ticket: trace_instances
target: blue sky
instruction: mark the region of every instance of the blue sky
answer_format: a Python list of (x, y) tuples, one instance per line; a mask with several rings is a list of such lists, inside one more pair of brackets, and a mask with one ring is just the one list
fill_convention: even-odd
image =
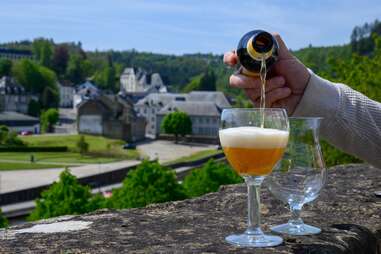
[(249, 1), (213, 0), (72, 0), (0, 0), (0, 42), (35, 38), (40, 36), (51, 38), (58, 42), (69, 41), (81, 41), (84, 49), (113, 49), (118, 50), (135, 48), (139, 51), (147, 51), (159, 53), (171, 53), (176, 54), (200, 52), (205, 53), (222, 53), (235, 47), (240, 37), (246, 32), (255, 28), (260, 28), (270, 31), (276, 31), (280, 33), (290, 48), (297, 49), (311, 44), (315, 46), (333, 45), (347, 43), (353, 27), (377, 19), (381, 19), (381, 0), (321, 0), (317, 1), (275, 0)]

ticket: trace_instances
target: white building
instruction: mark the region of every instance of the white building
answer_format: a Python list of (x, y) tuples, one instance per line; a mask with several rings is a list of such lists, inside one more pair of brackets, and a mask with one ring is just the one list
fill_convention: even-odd
[(76, 109), (77, 109), (77, 107), (82, 101), (98, 97), (100, 95), (100, 91), (99, 90), (94, 84), (89, 81), (86, 81), (86, 82), (78, 86), (75, 90), (75, 92), (73, 98), (73, 108)]
[(72, 83), (68, 81), (60, 81), (62, 82), (58, 82), (59, 91), (60, 95), (60, 107), (64, 108), (73, 107), (73, 99), (75, 91), (74, 87)]
[(192, 135), (197, 136), (202, 136), (214, 138), (218, 136), (218, 132), (220, 124), (220, 116), (222, 109), (217, 106), (214, 102), (206, 101), (199, 101), (195, 103), (191, 101), (173, 101), (157, 113), (156, 132), (157, 130), (156, 136), (163, 132), (160, 127), (163, 119), (167, 114), (178, 111), (185, 112), (191, 118), (192, 124)]
[[(146, 132), (146, 136), (156, 137), (160, 132), (160, 125), (162, 118), (158, 118), (157, 114), (160, 112), (164, 114), (169, 112), (168, 108), (164, 111), (160, 111), (170, 104), (179, 102), (185, 108), (180, 102), (187, 102), (186, 106), (188, 109), (190, 104), (199, 104), (207, 107), (215, 113), (214, 107), (217, 107), (220, 111), (225, 108), (230, 108), (231, 106), (225, 95), (221, 92), (195, 91), (187, 94), (167, 93), (153, 93), (149, 94), (135, 104), (135, 110), (141, 115), (145, 117), (147, 121)], [(196, 122), (199, 122), (195, 125), (197, 129), (200, 123), (200, 128), (212, 128), (212, 126), (201, 126), (203, 121), (200, 117), (204, 114), (204, 109), (197, 107), (192, 107), (192, 113)], [(194, 133), (203, 133), (208, 131), (198, 130)], [(199, 110), (201, 115), (196, 114), (195, 110)], [(213, 104), (202, 104), (208, 102)], [(209, 124), (205, 119), (205, 124)]]
[(154, 73), (150, 76), (143, 70), (139, 68), (138, 69), (130, 68), (125, 68), (120, 78), (120, 91), (125, 94), (144, 93), (146, 94), (151, 93), (164, 93), (168, 91), (162, 80), (160, 74)]
[(0, 79), (0, 111), (13, 111), (22, 113), (26, 114), (28, 112), (28, 108), (29, 102), (33, 99), (37, 101), (38, 97), (27, 93), (22, 85), (18, 84), (14, 79), (10, 77), (5, 76)]

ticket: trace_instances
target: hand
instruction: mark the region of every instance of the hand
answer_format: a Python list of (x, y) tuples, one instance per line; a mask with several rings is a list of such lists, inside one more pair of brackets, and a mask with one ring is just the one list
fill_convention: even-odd
[[(301, 99), (308, 82), (310, 74), (305, 66), (294, 56), (290, 52), (281, 38), (278, 34), (273, 34), (279, 45), (278, 60), (272, 67), (268, 75), (266, 86), (266, 107), (285, 108), (290, 116), (293, 113)], [(259, 78), (246, 76), (241, 74), (234, 74), (230, 76), (230, 86), (244, 89), (245, 93), (249, 97), (256, 107), (259, 107), (260, 96), (261, 92), (261, 83)], [(230, 66), (235, 66), (238, 62), (238, 58), (235, 51), (225, 53), (224, 58), (224, 63)]]

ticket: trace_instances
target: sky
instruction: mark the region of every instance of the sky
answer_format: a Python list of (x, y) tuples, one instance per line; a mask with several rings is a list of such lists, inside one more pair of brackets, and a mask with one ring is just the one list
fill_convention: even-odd
[(324, 46), (344, 44), (349, 42), (350, 35), (354, 26), (381, 19), (381, 0), (322, 0), (316, 1), (298, 0), (241, 0), (237, 1), (229, 0), (0, 0), (0, 42), (4, 42), (41, 37), (53, 38), (55, 42), (80, 41), (86, 50), (127, 50), (133, 48), (140, 51), (171, 54), (198, 53), (212, 53), (219, 54), (235, 48), (241, 36), (248, 31), (261, 28), (268, 31), (280, 33), (288, 47), (295, 50), (309, 45), (318, 46)]

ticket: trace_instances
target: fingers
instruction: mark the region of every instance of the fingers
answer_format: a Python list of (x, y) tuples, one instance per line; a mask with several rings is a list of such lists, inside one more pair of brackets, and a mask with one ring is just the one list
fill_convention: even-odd
[[(273, 90), (270, 92), (266, 93), (265, 98), (265, 106), (268, 108), (275, 107), (279, 107), (284, 108), (285, 106), (282, 100), (290, 96), (291, 94), (291, 90), (287, 87), (281, 87), (283, 88), (278, 88)], [(255, 106), (256, 107), (260, 107), (260, 98), (258, 98), (253, 102)], [(247, 92), (245, 91), (248, 96), (250, 95), (250, 92)]]
[(234, 50), (233, 51), (227, 52), (224, 54), (224, 56), (223, 60), (225, 64), (231, 66), (235, 66), (238, 62), (238, 58)]
[(279, 58), (282, 59), (292, 58), (293, 56), (289, 50), (288, 49), (285, 43), (281, 37), (278, 33), (273, 33), (273, 35), (277, 41), (279, 46)]
[[(235, 74), (230, 76), (230, 86), (237, 88), (248, 88), (260, 90), (261, 86), (261, 80), (257, 78), (254, 78), (250, 77), (240, 74)], [(284, 86), (285, 82), (285, 79), (281, 76), (276, 76), (266, 81), (266, 91), (268, 91)]]

